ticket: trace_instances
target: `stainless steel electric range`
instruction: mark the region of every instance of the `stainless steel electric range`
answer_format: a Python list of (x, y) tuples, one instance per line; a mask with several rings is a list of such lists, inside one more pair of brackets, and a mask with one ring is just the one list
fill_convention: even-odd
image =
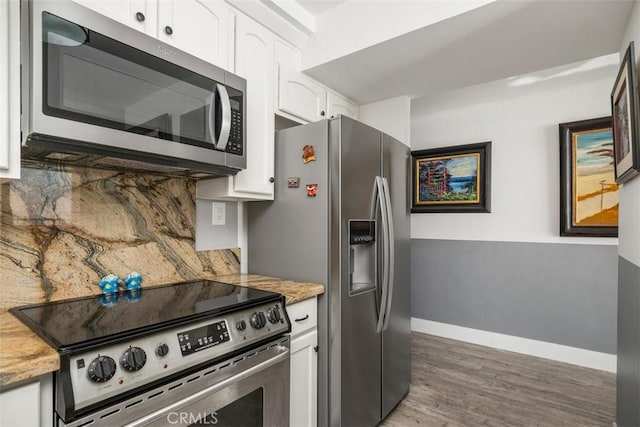
[(289, 423), (289, 342), (290, 322), (285, 309), (285, 298), (280, 294), (204, 280), (142, 289), (138, 292), (96, 296), (59, 301), (16, 308), (10, 311), (59, 352), (61, 368), (55, 374), (55, 426), (117, 425), (140, 426), (194, 425), (283, 426)]

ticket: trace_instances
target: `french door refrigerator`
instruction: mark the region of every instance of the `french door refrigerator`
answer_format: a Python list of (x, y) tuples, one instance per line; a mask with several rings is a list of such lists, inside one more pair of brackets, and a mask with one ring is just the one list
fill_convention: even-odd
[(354, 119), (339, 117), (281, 130), (276, 133), (276, 155), (275, 198), (273, 202), (248, 203), (248, 272), (325, 284), (325, 293), (318, 299), (318, 426), (376, 426), (408, 392), (410, 379), (410, 226), (407, 196), (408, 192), (409, 148), (387, 135)]

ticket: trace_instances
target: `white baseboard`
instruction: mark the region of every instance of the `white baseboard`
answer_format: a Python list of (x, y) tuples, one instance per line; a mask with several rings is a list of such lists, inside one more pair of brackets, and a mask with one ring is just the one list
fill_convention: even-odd
[(600, 370), (616, 373), (617, 363), (616, 355), (604, 353), (531, 339), (480, 330), (448, 324), (417, 318), (411, 318), (411, 326), (413, 331), (419, 332), (476, 344), (495, 348), (549, 359)]

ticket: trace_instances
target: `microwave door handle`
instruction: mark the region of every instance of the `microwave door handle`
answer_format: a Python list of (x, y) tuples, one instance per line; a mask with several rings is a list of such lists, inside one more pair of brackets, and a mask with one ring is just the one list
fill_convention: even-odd
[(215, 105), (216, 101), (216, 94), (212, 93), (208, 100), (209, 108), (209, 117), (207, 122), (211, 143), (215, 148), (217, 144), (216, 137), (216, 131), (215, 127), (216, 113)]
[(225, 86), (220, 84), (216, 84), (217, 91), (220, 97), (222, 116), (220, 128), (220, 133), (218, 139), (214, 143), (216, 148), (223, 151), (225, 150), (229, 139), (231, 124), (231, 109), (229, 96)]

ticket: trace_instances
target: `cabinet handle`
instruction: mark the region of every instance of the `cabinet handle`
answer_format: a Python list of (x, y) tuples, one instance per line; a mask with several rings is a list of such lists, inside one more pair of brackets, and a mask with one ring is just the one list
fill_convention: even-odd
[(145, 20), (145, 15), (141, 12), (137, 12), (135, 15), (137, 21), (142, 22), (146, 21)]
[(325, 111), (321, 111), (320, 114), (321, 116), (325, 116)]
[(172, 35), (173, 33), (173, 29), (169, 26), (165, 26), (164, 30), (167, 35)]
[(315, 348), (313, 348), (316, 353), (318, 353), (319, 350), (319, 346), (317, 345), (315, 346), (313, 347)]
[(295, 319), (295, 322), (301, 322), (307, 320), (309, 317), (309, 315), (305, 315), (305, 316), (301, 318)]
[(270, 177), (269, 180), (270, 183), (274, 183), (275, 182), (275, 178), (274, 177)]

